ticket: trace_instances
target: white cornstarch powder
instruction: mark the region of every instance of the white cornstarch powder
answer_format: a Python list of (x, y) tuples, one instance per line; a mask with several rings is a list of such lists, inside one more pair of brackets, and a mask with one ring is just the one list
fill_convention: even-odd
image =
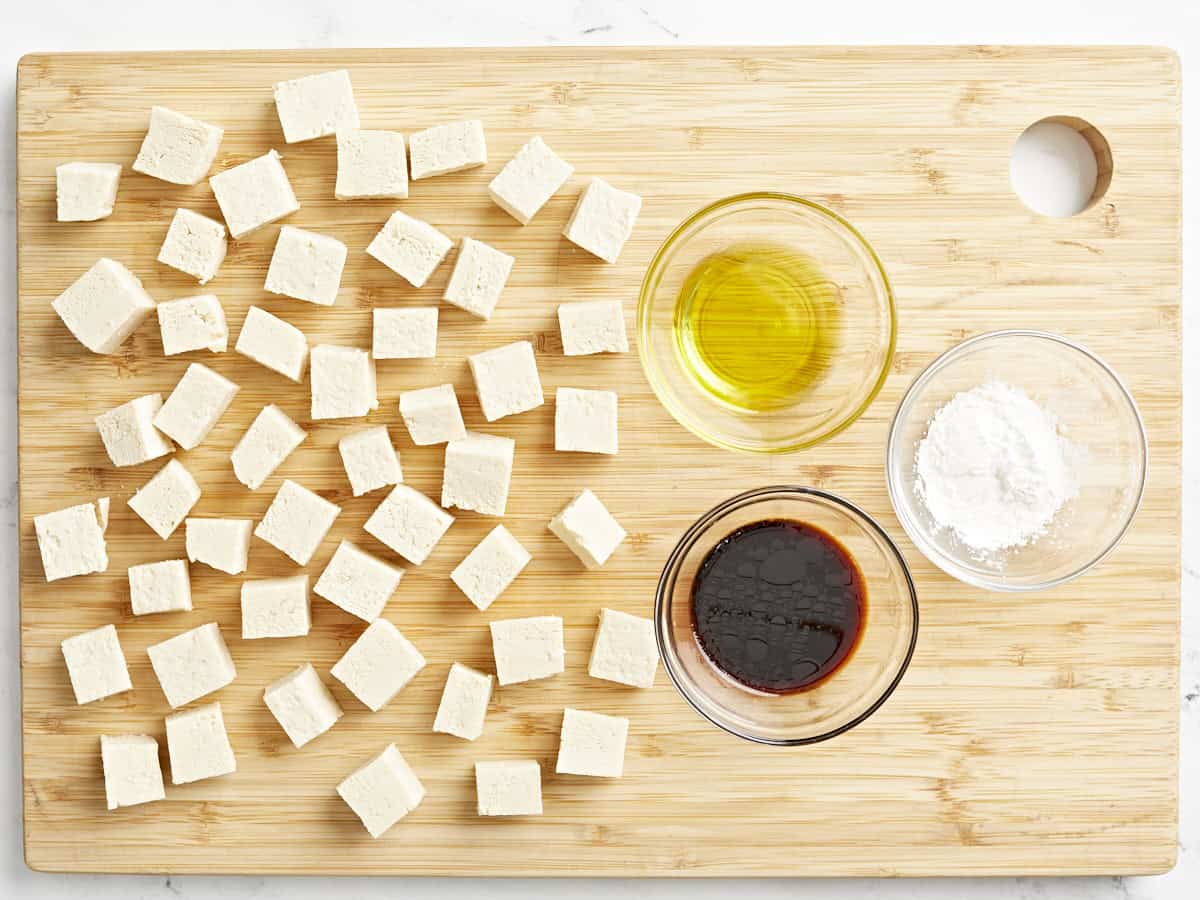
[(1060, 508), (1079, 492), (1071, 463), (1079, 451), (1060, 434), (1057, 416), (1037, 404), (1021, 389), (995, 380), (957, 394), (934, 415), (916, 453), (916, 490), (938, 527), (951, 529), (965, 545), (982, 555), (1027, 544), (1042, 535)]

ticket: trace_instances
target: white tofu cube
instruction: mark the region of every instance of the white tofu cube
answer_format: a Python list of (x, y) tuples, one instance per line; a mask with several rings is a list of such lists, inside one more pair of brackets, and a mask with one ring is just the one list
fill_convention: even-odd
[(599, 777), (618, 777), (622, 775), (629, 719), (566, 708), (560, 735), (560, 746), (556, 766), (556, 773)]
[(206, 437), (229, 406), (240, 387), (203, 364), (194, 363), (189, 365), (183, 376), (153, 419), (153, 425), (186, 450), (193, 449)]
[(612, 516), (592, 491), (583, 490), (547, 524), (549, 528), (588, 568), (600, 568), (626, 536), (626, 532)]
[(223, 134), (223, 129), (187, 116), (165, 107), (152, 106), (148, 130), (132, 166), (133, 170), (170, 183), (182, 185), (196, 185), (206, 176), (216, 156)]
[(450, 278), (443, 295), (444, 300), (486, 321), (491, 317), (514, 263), (514, 258), (482, 242), (464, 237)]
[(385, 308), (373, 308), (373, 331), (372, 354), (375, 359), (401, 359), (434, 358), (436, 354), (438, 311), (435, 307)]
[(327, 419), (365, 416), (378, 407), (375, 366), (370, 354), (360, 349), (328, 345), (319, 345), (311, 349), (310, 361), (311, 419)]
[(532, 344), (528, 341), (520, 341), (468, 356), (468, 360), (484, 416), (488, 422), (536, 408), (544, 403), (544, 396), (535, 360)]
[(361, 821), (373, 838), (377, 838), (419, 805), (425, 794), (423, 786), (394, 744), (389, 744), (382, 753), (344, 779), (337, 787), (338, 793)]
[(131, 606), (134, 616), (175, 611), (191, 611), (193, 607), (188, 564), (186, 560), (177, 559), (131, 566), (127, 571), (130, 590)]
[(314, 587), (314, 592), (349, 613), (369, 623), (378, 619), (391, 596), (396, 590), (404, 573), (402, 569), (391, 565), (362, 550), (350, 541), (342, 540)]
[(603, 353), (627, 353), (629, 348), (621, 302), (617, 300), (602, 300), (559, 304), (558, 315), (564, 356), (576, 356)]
[(563, 231), (565, 237), (583, 249), (609, 263), (615, 263), (624, 245), (631, 234), (641, 206), (641, 197), (615, 188), (599, 178), (593, 178), (581, 195)]
[(164, 540), (170, 537), (201, 496), (200, 488), (188, 470), (177, 459), (172, 459), (132, 496), (128, 502), (131, 509)]
[(373, 130), (339, 130), (337, 134), (337, 173), (335, 187), (335, 197), (340, 200), (375, 198), (405, 199), (409, 192), (405, 145), (402, 133)]
[(455, 662), (450, 669), (443, 691), (433, 726), (434, 732), (451, 734), (466, 740), (474, 740), (481, 735), (493, 685), (493, 677)]
[(101, 258), (53, 301), (52, 307), (76, 339), (93, 353), (113, 354), (125, 340), (154, 310), (155, 302), (144, 289), (140, 280), (120, 263), (108, 258)]
[(276, 405), (267, 405), (260, 412), (234, 449), (231, 454), (232, 467), (238, 480), (252, 490), (257, 490), (276, 469), (306, 438), (306, 433)]
[(653, 686), (659, 658), (653, 620), (602, 607), (599, 616), (599, 623), (594, 639), (587, 673), (592, 677), (641, 688), (649, 688)]
[(169, 715), (165, 719), (172, 783), (178, 785), (234, 773), (236, 769), (236, 762), (225, 726), (220, 703), (213, 703)]
[(264, 693), (264, 701), (295, 747), (299, 748), (330, 729), (343, 714), (341, 707), (320, 678), (311, 664), (306, 663), (268, 686)]
[(494, 621), (490, 625), (498, 681), (502, 686), (532, 680), (547, 678), (564, 671), (565, 653), (563, 639), (563, 620), (555, 615)]
[(392, 214), (367, 247), (365, 252), (402, 277), (415, 287), (422, 287), (453, 246), (451, 239), (427, 223), (397, 211)]
[(339, 507), (291, 480), (284, 480), (253, 534), (275, 547), (301, 566), (308, 563), (341, 511)]
[(502, 516), (505, 511), (512, 471), (515, 442), (512, 438), (468, 432), (466, 437), (448, 442), (446, 449), (441, 501), (443, 507), (456, 507), (489, 515)]
[(340, 439), (338, 445), (340, 455), (354, 495), (359, 496), (385, 486), (397, 484), (402, 481), (402, 470), (399, 457), (392, 443), (386, 426), (376, 426), (351, 433)]
[(252, 306), (248, 310), (235, 347), (236, 352), (296, 382), (302, 381), (307, 366), (309, 351), (305, 335), (297, 328), (261, 308)]
[(120, 646), (115, 626), (111, 624), (75, 635), (62, 641), (61, 646), (77, 704), (84, 704), (132, 689), (125, 658)]
[(453, 384), (444, 384), (435, 387), (404, 392), (400, 394), (399, 407), (402, 417), (414, 444), (424, 446), (465, 438), (467, 433)]
[(219, 173), (209, 178), (209, 183), (232, 238), (236, 240), (267, 224), (278, 220), (297, 211), (300, 207), (277, 152), (271, 149), (268, 153)]
[(377, 617), (363, 632), (331, 669), (331, 674), (346, 686), (354, 696), (372, 711), (377, 711), (388, 703), (426, 664), (426, 660), (413, 644), (388, 620)]
[(145, 735), (102, 735), (100, 739), (107, 808), (111, 810), (165, 799), (165, 794), (157, 742), (153, 737)]
[(555, 425), (555, 450), (607, 454), (612, 455), (618, 453), (617, 404), (617, 393), (608, 391), (559, 387), (556, 392)]
[(347, 253), (346, 245), (337, 239), (284, 224), (280, 229), (264, 285), (265, 291), (331, 307), (335, 302)]
[(94, 221), (108, 217), (112, 214), (122, 169), (120, 164), (73, 162), (56, 166), (56, 188), (57, 220), (61, 222)]
[(188, 517), (185, 522), (185, 539), (186, 553), (189, 561), (201, 563), (231, 575), (240, 574), (246, 570), (251, 532), (253, 522), (249, 519), (219, 518), (202, 518)]
[(480, 761), (475, 763), (475, 775), (477, 795), (477, 811), (479, 816), (541, 815), (543, 811), (542, 802), (540, 765), (535, 760), (516, 760), (512, 761)]
[(334, 134), (344, 129), (358, 129), (359, 116), (353, 94), (349, 73), (345, 70), (337, 70), (276, 83), (273, 90), (278, 117), (287, 143), (296, 143)]
[(290, 577), (274, 578), (242, 582), (241, 590), (242, 639), (282, 638), (304, 636), (310, 632), (311, 618), (308, 591), (309, 578), (306, 574)]
[(563, 185), (574, 171), (573, 167), (560, 158), (539, 136), (533, 136), (489, 184), (489, 195), (498, 206), (523, 225), (528, 223), (545, 204)]
[(156, 393), (136, 398), (96, 417), (95, 422), (102, 441), (112, 463), (118, 467), (137, 465), (173, 452), (173, 444), (153, 427), (153, 419), (162, 405), (161, 395)]
[(168, 702), (174, 709), (186, 705), (231, 683), (236, 676), (236, 670), (231, 656), (216, 623), (208, 623), (147, 647), (152, 666)]
[(215, 353), (223, 353), (227, 349), (228, 329), (222, 307), (215, 295), (207, 294), (159, 303), (157, 309), (164, 354), (168, 356), (190, 351), (205, 349)]
[(485, 610), (503, 593), (531, 560), (531, 555), (503, 525), (497, 525), (459, 564), (451, 573), (451, 579), (478, 609)]
[(195, 277), (202, 286), (215, 277), (226, 255), (227, 250), (226, 229), (222, 223), (184, 208), (177, 208), (157, 257), (159, 262)]
[(46, 580), (50, 582), (64, 578), (106, 571), (108, 564), (105, 537), (109, 502), (108, 498), (102, 498), (95, 503), (86, 503), (40, 515), (34, 517), (34, 526)]
[(364, 530), (415, 565), (423, 563), (455, 519), (426, 496), (406, 485), (398, 484), (375, 510), (363, 526)]
[(481, 166), (487, 163), (487, 150), (482, 122), (478, 120), (468, 120), (442, 124), (410, 135), (409, 149), (411, 177), (415, 180)]

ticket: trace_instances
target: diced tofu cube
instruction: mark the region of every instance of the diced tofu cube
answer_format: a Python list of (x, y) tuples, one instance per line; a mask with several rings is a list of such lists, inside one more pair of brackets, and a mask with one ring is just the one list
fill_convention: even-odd
[(156, 393), (136, 398), (96, 417), (95, 422), (102, 441), (112, 463), (119, 467), (137, 465), (170, 453), (174, 449), (172, 443), (153, 427), (153, 419), (162, 405), (161, 395)]
[(264, 701), (295, 747), (299, 748), (330, 729), (343, 714), (341, 707), (320, 678), (311, 664), (306, 663), (269, 685), (264, 692)]
[(174, 709), (186, 705), (231, 683), (237, 675), (231, 656), (216, 623), (208, 623), (147, 647), (152, 666), (168, 702)]
[(455, 519), (424, 495), (407, 485), (398, 484), (375, 510), (364, 525), (364, 530), (415, 565), (423, 563)]
[(448, 733), (467, 740), (474, 740), (481, 735), (494, 681), (491, 675), (485, 674), (455, 662), (450, 669), (443, 691), (433, 726), (433, 732)]
[(188, 517), (185, 523), (185, 547), (189, 561), (201, 563), (231, 575), (240, 574), (246, 570), (251, 532), (253, 522), (249, 519), (219, 518), (200, 518)]
[(341, 511), (339, 507), (293, 481), (285, 479), (253, 534), (275, 547), (301, 566), (308, 563)]
[(280, 229), (263, 288), (268, 292), (327, 306), (335, 303), (347, 254), (347, 246), (337, 239), (284, 224)]
[(222, 223), (184, 208), (177, 208), (157, 258), (159, 262), (195, 277), (202, 286), (215, 277), (226, 255), (227, 250), (226, 229)]
[(61, 222), (94, 221), (108, 217), (112, 214), (122, 169), (120, 164), (73, 162), (56, 166), (56, 186), (57, 220)]
[(436, 307), (382, 308), (373, 308), (373, 333), (372, 354), (375, 359), (401, 359), (434, 358), (436, 354), (438, 311)]
[(480, 816), (540, 815), (543, 811), (541, 792), (540, 764), (533, 760), (517, 760), (513, 761), (480, 761), (475, 763), (475, 774), (477, 794), (477, 811)]
[(455, 507), (501, 517), (505, 511), (512, 471), (515, 442), (512, 438), (468, 432), (466, 437), (448, 442), (446, 449), (441, 502), (444, 507)]
[(52, 307), (76, 339), (93, 353), (113, 354), (125, 340), (154, 310), (155, 302), (144, 289), (140, 280), (120, 263), (108, 258), (101, 258), (53, 301)]
[(435, 387), (404, 392), (400, 395), (399, 408), (413, 443), (419, 446), (430, 445), (465, 438), (467, 433), (453, 384), (443, 384)]
[(188, 470), (177, 459), (172, 459), (130, 498), (127, 505), (164, 540), (170, 537), (201, 496), (200, 488)]
[(334, 134), (344, 129), (358, 129), (359, 118), (348, 70), (337, 70), (279, 82), (274, 85), (274, 96), (278, 117), (287, 143), (296, 143)]
[(555, 615), (494, 621), (490, 623), (494, 655), (499, 683), (505, 685), (550, 677), (564, 671), (563, 620)]
[(107, 808), (111, 810), (165, 799), (165, 793), (157, 743), (153, 737), (145, 735), (102, 735), (100, 739)]
[(271, 149), (268, 153), (212, 176), (209, 182), (231, 236), (236, 240), (265, 225), (291, 214), (300, 208), (277, 152)]
[(489, 319), (496, 306), (514, 263), (514, 258), (482, 242), (464, 237), (449, 281), (442, 296), (446, 301), (484, 320)]
[(489, 184), (489, 194), (496, 204), (523, 225), (528, 223), (545, 204), (563, 185), (573, 172), (573, 167), (560, 158), (539, 136), (534, 136), (520, 149), (516, 155)]
[(179, 785), (236, 772), (236, 761), (227, 734), (220, 703), (213, 703), (169, 715), (165, 719), (172, 783)]
[(346, 686), (354, 696), (372, 711), (377, 711), (388, 703), (426, 664), (426, 660), (413, 644), (388, 620), (377, 617), (331, 669), (331, 674)]
[(615, 263), (624, 245), (631, 234), (641, 206), (641, 198), (637, 195), (616, 189), (600, 178), (593, 178), (581, 195), (563, 231), (566, 238), (588, 252), (610, 263)]
[(276, 469), (306, 438), (306, 433), (276, 405), (267, 405), (260, 412), (234, 449), (231, 455), (232, 465), (236, 478), (252, 490), (257, 490)]
[(351, 433), (340, 439), (338, 445), (340, 455), (354, 495), (359, 496), (385, 486), (397, 484), (402, 481), (402, 470), (399, 457), (392, 443), (386, 426), (376, 426)]
[(560, 735), (560, 745), (556, 768), (556, 773), (600, 777), (618, 777), (622, 775), (629, 719), (566, 708)]
[(409, 193), (407, 164), (404, 137), (398, 132), (371, 130), (339, 130), (337, 134), (337, 173), (334, 196), (340, 200), (367, 198), (407, 198)]
[(551, 520), (548, 527), (588, 568), (599, 568), (626, 537), (626, 532), (612, 516), (592, 491), (584, 490), (575, 496), (570, 503)]
[(396, 590), (404, 573), (402, 569), (391, 565), (365, 552), (349, 541), (343, 539), (315, 585), (314, 592), (349, 613), (369, 623), (378, 619), (391, 596)]
[(484, 416), (488, 422), (536, 408), (544, 403), (544, 396), (535, 360), (532, 344), (528, 341), (520, 341), (468, 356), (468, 360)]
[(132, 689), (125, 658), (120, 646), (115, 626), (111, 624), (75, 635), (62, 641), (61, 646), (77, 704), (84, 704)]
[(215, 295), (207, 294), (158, 303), (157, 310), (164, 352), (168, 356), (190, 351), (205, 349), (215, 353), (223, 353), (227, 350), (228, 330), (223, 310)]
[(588, 674), (592, 677), (641, 688), (649, 688), (653, 686), (659, 658), (653, 620), (602, 607), (589, 661)]
[(337, 787), (338, 793), (359, 818), (373, 838), (378, 838), (397, 822), (419, 805), (425, 794), (423, 786), (394, 744), (389, 744), (382, 753), (344, 779)]
[(310, 357), (311, 419), (327, 419), (365, 416), (378, 407), (374, 361), (366, 351), (353, 348), (328, 345), (318, 345), (312, 349)]
[(309, 351), (305, 335), (295, 327), (261, 308), (251, 306), (247, 312), (235, 349), (240, 354), (296, 382), (302, 381), (307, 366)]
[(40, 515), (34, 517), (35, 531), (46, 580), (50, 582), (69, 577), (106, 571), (108, 564), (105, 537), (109, 502), (108, 498), (102, 498), (95, 503), (86, 503)]
[(478, 609), (485, 610), (504, 592), (531, 560), (531, 555), (503, 525), (497, 525), (462, 561), (451, 573), (451, 579)]
[(555, 425), (555, 450), (610, 454), (618, 453), (617, 398), (616, 392), (559, 387), (556, 392)]
[(153, 419), (153, 425), (186, 450), (193, 449), (206, 437), (229, 406), (240, 387), (202, 364), (194, 363), (189, 365), (183, 376)]
[(136, 171), (173, 184), (192, 185), (199, 183), (207, 174), (216, 156), (223, 134), (223, 129), (187, 116), (165, 107), (152, 106), (148, 130), (132, 167)]
[(602, 300), (559, 304), (558, 315), (564, 355), (569, 356), (589, 355), (599, 353), (623, 353), (629, 350), (624, 317), (620, 300), (607, 301)]
[(250, 639), (281, 638), (303, 636), (309, 633), (311, 626), (310, 606), (308, 592), (309, 577), (305, 574), (290, 577), (274, 578), (242, 582), (241, 589), (242, 638)]
[(177, 559), (131, 566), (127, 572), (130, 589), (131, 606), (134, 616), (175, 611), (191, 611), (193, 607), (188, 564), (186, 560)]
[(440, 125), (412, 134), (409, 143), (411, 177), (415, 180), (481, 166), (487, 164), (487, 152), (483, 126), (479, 120), (467, 120)]
[(365, 250), (365, 252), (402, 277), (415, 287), (422, 287), (453, 246), (451, 239), (427, 223), (398, 211), (393, 213)]

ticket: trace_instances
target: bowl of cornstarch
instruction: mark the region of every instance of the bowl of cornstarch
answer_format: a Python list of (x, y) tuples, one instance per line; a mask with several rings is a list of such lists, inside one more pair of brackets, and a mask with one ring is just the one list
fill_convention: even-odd
[(1135, 400), (1113, 370), (1087, 349), (1062, 337), (1038, 331), (1007, 330), (972, 337), (941, 355), (915, 380), (898, 407), (890, 432), (887, 453), (887, 485), (898, 519), (917, 548), (945, 572), (969, 584), (1000, 591), (1031, 591), (1051, 587), (1078, 577), (1105, 558), (1122, 540), (1140, 505), (1147, 473), (1147, 438)]

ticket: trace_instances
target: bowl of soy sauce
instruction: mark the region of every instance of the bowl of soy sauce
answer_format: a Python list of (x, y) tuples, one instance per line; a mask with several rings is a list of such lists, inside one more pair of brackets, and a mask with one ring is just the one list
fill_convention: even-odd
[(665, 668), (679, 692), (704, 717), (735, 736), (761, 743), (786, 746), (808, 744), (832, 738), (858, 725), (880, 708), (900, 683), (915, 649), (918, 627), (918, 601), (910, 572), (897, 547), (870, 514), (835, 494), (800, 486), (773, 486), (742, 493), (714, 507), (687, 530), (667, 561), (656, 592), (655, 629)]

